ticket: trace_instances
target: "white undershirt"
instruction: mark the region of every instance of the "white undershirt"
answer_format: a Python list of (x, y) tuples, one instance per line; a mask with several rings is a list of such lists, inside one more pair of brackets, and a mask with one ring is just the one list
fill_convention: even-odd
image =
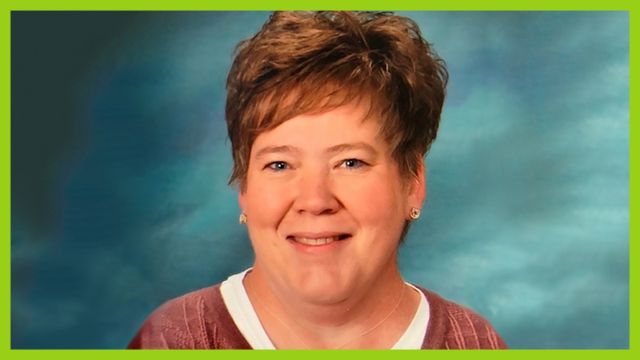
[[(250, 268), (241, 273), (230, 276), (226, 281), (222, 282), (220, 289), (225, 304), (231, 316), (239, 330), (253, 349), (276, 349), (266, 333), (250, 301), (242, 282)], [(412, 321), (404, 333), (391, 349), (421, 349), (425, 336), (430, 314), (428, 301), (423, 293), (412, 285), (407, 283), (411, 287), (421, 295), (421, 301)]]

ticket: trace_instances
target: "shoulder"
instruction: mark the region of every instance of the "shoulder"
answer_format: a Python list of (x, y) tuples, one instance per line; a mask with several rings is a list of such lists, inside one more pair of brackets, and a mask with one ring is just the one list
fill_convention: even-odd
[(453, 349), (506, 349), (507, 345), (501, 337), (487, 320), (472, 310), (468, 308), (447, 300), (437, 294), (418, 287), (426, 295), (430, 308), (430, 318), (426, 337), (423, 344), (423, 348)]
[(229, 348), (240, 348), (244, 339), (237, 329), (226, 308), (220, 292), (220, 284), (198, 290), (168, 301), (155, 310), (147, 319), (127, 347), (129, 349), (206, 349)]

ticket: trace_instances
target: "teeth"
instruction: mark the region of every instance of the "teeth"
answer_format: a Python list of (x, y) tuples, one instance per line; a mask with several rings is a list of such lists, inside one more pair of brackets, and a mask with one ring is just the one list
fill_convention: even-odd
[(303, 244), (315, 246), (328, 244), (334, 241), (337, 241), (339, 237), (338, 236), (334, 236), (334, 237), (321, 238), (315, 239), (311, 239), (298, 237), (294, 237), (295, 241)]

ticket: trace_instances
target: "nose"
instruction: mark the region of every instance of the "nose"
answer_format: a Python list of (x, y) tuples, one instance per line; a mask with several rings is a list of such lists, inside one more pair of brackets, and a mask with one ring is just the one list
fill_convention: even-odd
[(329, 174), (325, 171), (312, 171), (308, 170), (299, 180), (297, 187), (297, 195), (294, 204), (294, 210), (300, 213), (307, 213), (315, 215), (322, 215), (335, 213), (339, 209), (341, 205), (334, 192), (333, 185)]

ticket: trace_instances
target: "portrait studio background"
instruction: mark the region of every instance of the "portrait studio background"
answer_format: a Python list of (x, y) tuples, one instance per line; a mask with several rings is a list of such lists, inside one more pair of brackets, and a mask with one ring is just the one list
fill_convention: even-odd
[[(253, 256), (245, 227), (238, 225), (237, 192), (227, 186), (232, 163), (224, 118), (225, 82), (235, 44), (257, 32), (269, 15), (261, 12), (110, 13), (12, 12), (12, 138), (11, 339), (13, 348), (124, 348), (147, 316), (166, 300), (221, 281), (251, 265)], [(440, 132), (427, 159), (428, 196), (421, 218), (414, 225), (400, 254), (400, 268), (406, 280), (426, 287), (471, 308), (490, 320), (511, 348), (628, 348), (629, 342), (629, 14), (625, 12), (498, 12), (399, 12), (414, 19), (448, 66), (451, 76)]]

